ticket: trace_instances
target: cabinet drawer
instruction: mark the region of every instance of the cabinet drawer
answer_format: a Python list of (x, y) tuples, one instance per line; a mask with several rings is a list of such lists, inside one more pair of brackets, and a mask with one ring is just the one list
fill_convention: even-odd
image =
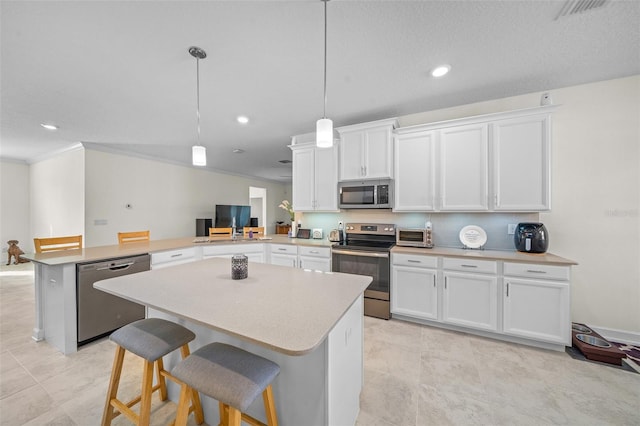
[(163, 263), (172, 262), (182, 261), (195, 258), (195, 247), (190, 247), (192, 248), (187, 248), (156, 253), (151, 254), (151, 264), (155, 265)]
[(402, 254), (392, 253), (392, 263), (395, 265), (411, 266), (415, 267), (428, 268), (437, 268), (437, 257), (435, 256), (414, 255), (410, 254)]
[(567, 281), (570, 279), (570, 267), (566, 266), (547, 265), (537, 264), (504, 262), (504, 276), (513, 276), (540, 279), (560, 280)]
[(443, 258), (443, 269), (448, 270), (476, 273), (480, 273), (497, 274), (497, 262), (493, 261), (459, 258)]
[(297, 255), (297, 246), (293, 245), (281, 244), (272, 244), (271, 246), (270, 244), (270, 249), (271, 253), (290, 254)]
[(203, 257), (220, 255), (235, 254), (262, 253), (264, 248), (263, 244), (257, 243), (238, 243), (234, 244), (230, 244), (207, 246), (203, 246)]
[(330, 248), (325, 247), (298, 246), (298, 254), (302, 256), (322, 257), (326, 258), (330, 258)]

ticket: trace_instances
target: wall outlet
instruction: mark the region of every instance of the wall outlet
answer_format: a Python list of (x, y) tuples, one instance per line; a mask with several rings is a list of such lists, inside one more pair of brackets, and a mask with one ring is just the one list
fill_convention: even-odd
[(339, 221), (338, 224), (338, 229), (341, 230), (343, 229), (343, 221)]
[(510, 235), (514, 235), (515, 233), (516, 228), (517, 224), (508, 224), (508, 230), (507, 234)]

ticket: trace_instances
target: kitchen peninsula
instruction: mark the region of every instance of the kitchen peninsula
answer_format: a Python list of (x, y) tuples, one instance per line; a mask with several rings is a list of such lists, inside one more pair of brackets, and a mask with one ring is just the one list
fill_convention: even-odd
[[(301, 425), (354, 424), (359, 410), (359, 396), (362, 385), (363, 353), (363, 310), (362, 293), (371, 281), (371, 277), (334, 273), (329, 273), (250, 262), (248, 279), (232, 280), (229, 259), (206, 259), (198, 262), (108, 279), (95, 284), (96, 288), (147, 306), (149, 317), (161, 317), (181, 323), (195, 332), (197, 339), (191, 343), (192, 351), (215, 340), (229, 343), (272, 360), (280, 365), (281, 371), (274, 383), (274, 392), (281, 425)], [(212, 425), (217, 417), (217, 404), (204, 398), (205, 420)], [(265, 418), (259, 401), (248, 410), (254, 417)], [(170, 369), (177, 361), (177, 356), (164, 361)], [(178, 391), (177, 387), (169, 391), (172, 399), (177, 400)]]

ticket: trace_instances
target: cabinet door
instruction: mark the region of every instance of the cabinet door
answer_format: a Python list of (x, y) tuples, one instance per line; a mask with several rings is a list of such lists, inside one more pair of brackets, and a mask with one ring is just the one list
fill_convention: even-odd
[(274, 265), (279, 265), (283, 266), (296, 267), (297, 259), (296, 255), (281, 254), (275, 253), (271, 253), (270, 258), (270, 263)]
[(392, 270), (391, 295), (391, 312), (394, 314), (401, 314), (418, 318), (438, 320), (437, 303), (437, 288), (436, 277), (437, 275), (435, 270), (393, 265)]
[(441, 210), (456, 211), (488, 211), (488, 127), (486, 123), (452, 127), (440, 131), (440, 186)]
[(385, 127), (367, 130), (365, 134), (365, 145), (364, 176), (367, 178), (393, 178), (393, 155), (392, 146), (391, 127)]
[(569, 282), (563, 282), (519, 279), (504, 277), (504, 299), (503, 332), (507, 334), (549, 342), (571, 345), (571, 331), (569, 296)]
[(363, 163), (365, 155), (365, 133), (362, 131), (355, 131), (342, 133), (339, 146), (340, 154), (340, 167), (339, 180), (345, 180), (363, 179), (364, 175), (364, 165)]
[(313, 205), (315, 211), (338, 211), (338, 191), (337, 187), (338, 177), (338, 151), (335, 145), (331, 148), (315, 148), (315, 172), (314, 176), (315, 182), (315, 195)]
[(395, 142), (394, 156), (395, 166), (395, 177), (394, 181), (395, 189), (394, 211), (431, 211), (435, 209), (435, 132), (427, 132), (425, 133), (401, 135), (397, 136)]
[(315, 181), (314, 177), (315, 169), (315, 148), (310, 147), (294, 149), (292, 153), (292, 203), (295, 211), (313, 211), (313, 206), (315, 186)]
[(331, 260), (328, 258), (315, 257), (305, 256), (299, 256), (299, 267), (303, 269), (308, 269), (316, 271), (331, 272)]
[(492, 137), (494, 210), (509, 211), (539, 211), (550, 210), (550, 114), (539, 115), (498, 121), (492, 124)]
[(471, 274), (444, 272), (443, 322), (485, 330), (497, 331), (497, 278), (493, 276), (487, 276)]

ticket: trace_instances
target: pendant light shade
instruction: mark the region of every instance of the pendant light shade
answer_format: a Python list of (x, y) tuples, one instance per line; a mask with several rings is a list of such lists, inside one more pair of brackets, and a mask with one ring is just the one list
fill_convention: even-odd
[(326, 88), (327, 72), (327, 0), (322, 0), (324, 3), (324, 99), (323, 118), (318, 120), (316, 124), (316, 146), (320, 148), (329, 148), (333, 146), (334, 133), (333, 130), (333, 123), (331, 119), (326, 118), (326, 110), (327, 92)]
[(206, 148), (200, 144), (200, 120), (199, 97), (199, 60), (206, 58), (206, 53), (203, 49), (193, 46), (189, 48), (189, 52), (196, 60), (197, 89), (197, 107), (196, 111), (197, 123), (197, 144), (192, 147), (192, 164), (195, 166), (206, 166), (207, 164)]
[(317, 121), (316, 126), (316, 143), (317, 147), (322, 148), (329, 148), (333, 146), (333, 123), (331, 119), (323, 118)]
[(195, 166), (207, 166), (206, 149), (204, 146), (199, 145), (196, 145), (192, 146), (192, 164)]

